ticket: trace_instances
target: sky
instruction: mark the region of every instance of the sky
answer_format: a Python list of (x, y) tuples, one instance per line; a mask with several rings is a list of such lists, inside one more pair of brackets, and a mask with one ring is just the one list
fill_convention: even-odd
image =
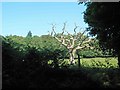
[[(48, 34), (48, 31), (52, 32), (52, 25), (50, 24), (56, 24), (56, 29), (54, 30), (58, 33), (62, 32), (63, 24), (65, 22), (67, 22), (66, 29), (68, 32), (73, 33), (73, 30), (75, 26), (75, 22), (76, 24), (77, 25), (81, 27), (79, 28), (83, 28), (87, 27), (87, 23), (86, 25), (83, 18), (83, 12), (85, 11), (86, 7), (83, 5), (78, 5), (78, 3), (76, 2), (2, 2), (2, 35), (6, 36), (9, 35), (13, 35), (26, 36), (29, 31), (31, 31), (33, 35), (39, 35), (37, 36), (44, 35)], [(77, 31), (79, 32), (80, 30), (78, 29)], [(1, 2), (0, 5), (1, 7)]]
[[(79, 0), (0, 0), (3, 2), (50, 2), (48, 1), (53, 2), (75, 2)], [(80, 1), (85, 1), (83, 0), (82, 0)]]

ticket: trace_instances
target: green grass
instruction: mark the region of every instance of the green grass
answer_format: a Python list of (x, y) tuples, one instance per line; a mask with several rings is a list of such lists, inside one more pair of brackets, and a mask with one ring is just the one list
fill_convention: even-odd
[[(59, 66), (69, 66), (69, 68), (74, 69), (79, 69), (89, 77), (96, 82), (101, 83), (99, 84), (103, 87), (111, 87), (113, 88), (120, 87), (120, 72), (118, 66), (117, 62), (118, 64), (118, 62), (116, 57), (112, 57), (102, 58), (98, 57), (100, 58), (81, 58), (80, 64), (81, 62), (81, 67), (79, 68), (78, 65), (78, 61), (76, 58), (76, 65), (70, 66), (69, 65), (69, 59), (65, 59), (63, 62), (63, 60), (59, 60)], [(52, 61), (48, 62), (51, 63), (52, 63)]]
[(94, 81), (99, 82), (102, 87), (111, 87), (113, 88), (120, 87), (120, 72), (118, 68), (118, 64), (116, 63), (118, 63), (117, 58), (113, 57), (109, 57), (111, 58), (82, 58), (81, 61), (81, 68), (82, 72), (86, 74), (86, 75), (94, 80)]
[(81, 66), (83, 67), (96, 68), (117, 68), (118, 66), (117, 62), (118, 64), (117, 58), (114, 57), (110, 58), (112, 57), (108, 58), (82, 58), (81, 61)]
[[(81, 63), (81, 67), (94, 68), (118, 68), (118, 63), (117, 65), (118, 62), (116, 57), (112, 57), (102, 58), (98, 57), (100, 58), (81, 58), (80, 63)], [(65, 64), (69, 64), (69, 59), (65, 59), (63, 62), (61, 59), (61, 64), (60, 65), (64, 63)], [(76, 65), (72, 66), (72, 67), (76, 68), (78, 65), (78, 61), (76, 58)]]

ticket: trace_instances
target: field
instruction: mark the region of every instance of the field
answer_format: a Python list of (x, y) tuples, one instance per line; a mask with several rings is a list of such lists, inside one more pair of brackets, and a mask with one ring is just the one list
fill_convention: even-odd
[(100, 83), (102, 85), (100, 86), (107, 87), (115, 88), (118, 87), (116, 88), (120, 87), (120, 72), (118, 68), (117, 62), (117, 58), (113, 57), (111, 58), (85, 58), (81, 59), (81, 68), (83, 72), (83, 73), (87, 74), (87, 76), (91, 78), (95, 81)]
[(85, 58), (81, 59), (81, 66), (83, 67), (96, 68), (118, 68), (117, 62), (117, 58), (114, 57), (110, 58), (112, 57), (108, 58)]
[[(116, 57), (110, 57), (104, 58), (98, 57), (100, 58), (81, 58), (80, 62), (81, 66), (81, 68), (118, 68), (118, 63), (117, 65), (118, 62)], [(59, 63), (60, 67), (62, 64), (67, 65), (65, 64), (69, 64), (69, 60), (67, 59), (63, 60), (65, 61), (61, 60), (59, 61), (60, 65)], [(71, 67), (71, 68), (75, 68), (78, 67), (78, 61), (76, 58), (76, 65)], [(49, 61), (49, 63), (50, 63), (50, 62)]]
[[(84, 73), (90, 78), (96, 82), (100, 83), (101, 86), (104, 87), (119, 88), (120, 86), (120, 72), (118, 68), (117, 62), (117, 58), (116, 57), (112, 57), (102, 58), (98, 57), (100, 58), (82, 58), (80, 64), (81, 62), (81, 67), (79, 68), (77, 64), (77, 58), (76, 61), (76, 66), (72, 66), (69, 68), (74, 69), (82, 69), (80, 70)], [(64, 60), (68, 61), (67, 59)]]

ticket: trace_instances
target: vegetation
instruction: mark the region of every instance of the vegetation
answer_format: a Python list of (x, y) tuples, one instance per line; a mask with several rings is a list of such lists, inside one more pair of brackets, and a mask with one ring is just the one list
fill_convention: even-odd
[[(69, 65), (69, 59), (65, 59), (69, 57), (67, 53), (68, 51), (65, 47), (60, 44), (57, 40), (48, 35), (37, 36), (33, 36), (30, 38), (18, 36), (14, 35), (15, 36), (9, 36), (3, 37), (2, 35), (2, 46), (3, 72), (3, 87), (6, 88), (14, 88), (12, 87), (19, 88), (46, 88), (46, 87), (51, 88), (57, 88), (61, 87), (62, 88), (67, 87), (78, 88), (82, 88), (86, 87), (87, 88), (106, 87), (103, 83), (107, 82), (103, 80), (104, 76), (100, 76), (105, 72), (107, 76), (109, 72), (110, 77), (112, 77), (109, 70), (108, 69), (112, 70), (116, 69), (115, 72), (114, 76), (115, 76), (115, 78), (111, 80), (109, 86), (114, 87), (119, 83), (119, 79), (116, 81), (114, 81), (116, 77), (119, 78), (119, 76), (115, 75), (117, 72), (119, 73), (116, 68), (118, 67), (117, 64), (116, 58), (91, 58), (89, 57), (105, 56), (102, 54), (100, 56), (100, 53), (104, 53), (103, 51), (98, 52), (98, 49), (94, 50), (94, 54), (91, 50), (87, 49), (79, 52), (81, 56), (81, 68), (78, 68), (77, 62), (77, 58), (76, 60), (76, 64), (72, 66)], [(116, 84), (114, 85), (111, 83), (115, 82)], [(101, 77), (100, 81), (97, 79)], [(100, 68), (99, 70), (96, 68)], [(92, 54), (89, 53), (90, 51)], [(91, 74), (95, 73), (94, 74), (94, 75)], [(86, 57), (88, 58), (83, 58)], [(98, 72), (95, 71), (97, 70)], [(97, 74), (100, 73), (99, 75)], [(96, 78), (93, 77), (95, 76)]]
[(89, 3), (85, 3), (85, 4), (87, 8), (85, 12), (84, 13), (84, 21), (89, 24), (88, 30), (89, 30), (91, 35), (95, 36), (96, 35), (99, 40), (99, 43), (102, 49), (105, 50), (109, 50), (111, 52), (112, 50), (112, 53), (117, 55), (118, 57), (118, 63), (120, 67), (120, 41), (119, 43), (120, 39), (120, 27), (118, 17), (119, 19), (120, 13), (119, 9), (120, 7), (120, 1), (119, 3), (115, 2), (108, 3), (102, 2), (99, 3), (95, 2), (87, 2)]
[[(84, 18), (86, 23), (90, 26), (86, 29), (91, 32), (89, 33), (94, 36), (96, 35), (96, 38), (90, 38), (86, 35), (84, 33), (76, 32), (77, 27), (75, 24), (74, 33), (75, 34), (71, 34), (65, 30), (66, 23), (64, 23), (63, 29), (62, 33), (55, 33), (55, 26), (52, 27), (52, 32), (48, 35), (37, 36), (33, 36), (31, 31), (29, 31), (26, 37), (18, 36), (14, 35), (6, 36), (0, 36), (0, 38), (2, 41), (2, 72), (3, 80), (2, 85), (3, 83), (3, 89), (10, 88), (119, 88), (120, 86), (120, 50), (119, 45), (120, 33), (118, 15), (119, 17), (119, 9), (118, 11), (119, 6), (118, 4), (110, 3), (104, 3), (100, 2), (100, 3), (89, 2), (84, 4), (88, 7), (84, 13)], [(93, 49), (85, 47), (94, 47)]]
[[(74, 33), (72, 34), (71, 34), (67, 31), (66, 30), (66, 24), (65, 22), (62, 30), (62, 33), (58, 34), (56, 34), (55, 30), (55, 26), (54, 24), (52, 28), (51, 37), (52, 35), (54, 39), (55, 38), (58, 42), (60, 42), (61, 45), (65, 46), (68, 51), (70, 63), (71, 65), (74, 64), (75, 64), (75, 54), (79, 55), (77, 56), (80, 57), (79, 50), (80, 51), (87, 49), (87, 51), (90, 53), (91, 48), (93, 51), (94, 47), (97, 51), (97, 49), (100, 49), (98, 45), (94, 45), (97, 44), (97, 40), (95, 39), (93, 39), (89, 38), (88, 33), (87, 35), (83, 35), (88, 31), (86, 30), (84, 30), (81, 34), (80, 32), (76, 32), (76, 28), (77, 30), (79, 26), (78, 27), (75, 23)], [(79, 61), (80, 62), (80, 59), (79, 57), (78, 59), (78, 63)], [(85, 54), (89, 57), (91, 55)], [(66, 32), (67, 34), (67, 35), (65, 34)], [(93, 57), (95, 56), (94, 54)], [(80, 67), (80, 63), (79, 64)]]
[(119, 78), (120, 73), (119, 69), (117, 68), (119, 68), (117, 62), (118, 64), (117, 58), (113, 57), (115, 58), (108, 57), (110, 58), (93, 58), (89, 59), (91, 58), (87, 59), (89, 58), (85, 59), (82, 59), (82, 71), (84, 74), (88, 74), (86, 75), (94, 80), (94, 81), (99, 82), (101, 87), (108, 88), (119, 88), (120, 86), (119, 87), (120, 81), (120, 76)]

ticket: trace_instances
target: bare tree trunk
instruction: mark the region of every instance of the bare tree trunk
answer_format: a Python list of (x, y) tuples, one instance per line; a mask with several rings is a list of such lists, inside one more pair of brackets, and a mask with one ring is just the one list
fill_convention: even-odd
[(71, 66), (72, 65), (74, 60), (73, 54), (71, 53), (69, 53), (69, 58)]
[(69, 50), (69, 56), (70, 64), (73, 65), (75, 64), (75, 60), (74, 57), (75, 59), (75, 54), (76, 50)]

